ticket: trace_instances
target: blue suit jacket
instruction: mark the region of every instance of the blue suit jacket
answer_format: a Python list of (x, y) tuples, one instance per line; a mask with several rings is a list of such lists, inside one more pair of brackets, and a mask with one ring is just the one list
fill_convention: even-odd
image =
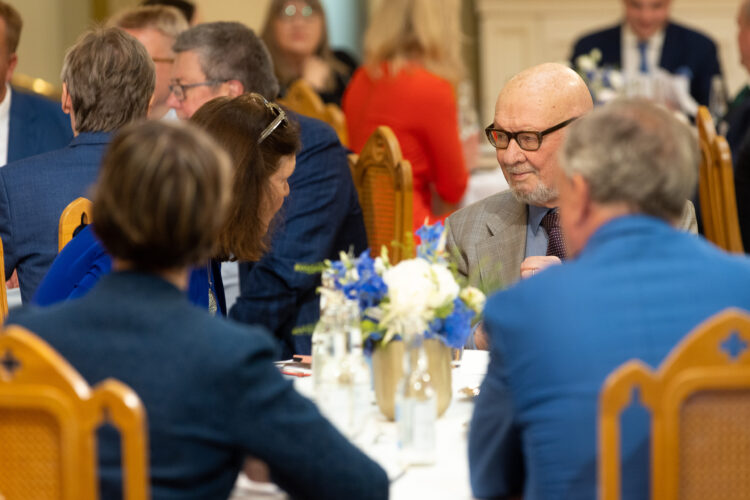
[[(32, 304), (42, 306), (46, 306), (85, 295), (105, 275), (110, 273), (112, 268), (112, 259), (94, 233), (91, 225), (87, 225), (61, 250), (34, 294)], [(196, 267), (191, 271), (187, 294), (190, 302), (207, 310), (209, 289), (213, 292), (217, 302), (218, 312), (226, 317), (226, 304), (219, 262), (212, 259), (208, 265)]]
[(18, 272), (22, 299), (24, 303), (29, 301), (58, 252), (58, 230), (60, 214), (68, 204), (79, 196), (90, 196), (87, 191), (96, 179), (101, 158), (111, 138), (110, 133), (81, 133), (65, 148), (13, 162), (0, 169), (0, 236), (4, 248), (6, 277), (10, 276), (15, 268)]
[(347, 150), (342, 146), (332, 128), (320, 121), (299, 115), (294, 115), (300, 123), (302, 148), (297, 157), (296, 168), (289, 180), (290, 192), (279, 214), (281, 223), (273, 237), (270, 251), (257, 263), (240, 263), (240, 295), (230, 311), (230, 317), (245, 323), (265, 325), (282, 343), (282, 357), (288, 358), (294, 353), (310, 354), (310, 335), (291, 335), (296, 326), (312, 326), (319, 319), (319, 299), (315, 290), (320, 284), (320, 276), (295, 271), (294, 265), (320, 263), (325, 259), (337, 259), (339, 251), (353, 249), (357, 254), (367, 248), (366, 233), (356, 190), (353, 183), (347, 161)]
[[(388, 480), (384, 471), (352, 445), (323, 418), (310, 400), (298, 394), (274, 365), (275, 346), (263, 331), (216, 318), (189, 303), (182, 292), (154, 275), (134, 273), (115, 273), (105, 276), (86, 297), (42, 309), (27, 308), (11, 315), (7, 322), (22, 325), (45, 339), (92, 385), (112, 376), (130, 386), (143, 401), (148, 418), (150, 475), (153, 499), (227, 499), (245, 457), (250, 454), (269, 464), (273, 480), (295, 498), (362, 499), (388, 498)], [(101, 432), (99, 446), (102, 498), (118, 498), (120, 489), (119, 450), (115, 432)]]
[[(671, 73), (684, 74), (690, 76), (690, 93), (699, 104), (708, 105), (712, 78), (714, 75), (721, 74), (716, 47), (713, 41), (703, 34), (674, 23), (668, 23), (665, 29), (665, 34), (659, 66)], [(621, 67), (621, 24), (607, 29), (589, 34), (584, 36), (575, 43), (571, 60), (574, 61), (577, 56), (591, 52), (594, 48), (598, 48), (602, 54), (601, 65)]]
[[(731, 305), (750, 310), (750, 260), (725, 254), (698, 237), (679, 232), (660, 220), (644, 216), (630, 216), (612, 220), (595, 233), (578, 258), (546, 271), (490, 298), (485, 310), (485, 322), (491, 341), (490, 365), (474, 409), (469, 442), (470, 473), (473, 492), (477, 498), (494, 498), (523, 492), (526, 499), (596, 499), (596, 416), (598, 396), (605, 377), (627, 360), (638, 358), (655, 368), (684, 336), (705, 319)], [(623, 439), (623, 499), (648, 499), (648, 424), (641, 410), (627, 410)]]
[(9, 126), (8, 149), (7, 163), (64, 147), (72, 140), (73, 134), (69, 116), (62, 112), (60, 104), (37, 95), (25, 93), (12, 88)]

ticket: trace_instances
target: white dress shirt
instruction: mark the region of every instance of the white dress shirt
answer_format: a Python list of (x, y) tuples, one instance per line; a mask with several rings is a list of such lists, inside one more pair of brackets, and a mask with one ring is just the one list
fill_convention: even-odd
[(6, 91), (4, 99), (0, 103), (0, 167), (4, 166), (7, 163), (9, 132), (10, 108), (12, 96), (10, 85), (6, 83)]
[[(625, 77), (640, 75), (641, 61), (641, 56), (638, 44), (638, 38), (626, 22), (621, 31), (621, 52), (622, 70)], [(647, 55), (647, 65), (649, 73), (659, 66), (664, 39), (664, 30), (662, 29), (656, 33), (648, 40)]]

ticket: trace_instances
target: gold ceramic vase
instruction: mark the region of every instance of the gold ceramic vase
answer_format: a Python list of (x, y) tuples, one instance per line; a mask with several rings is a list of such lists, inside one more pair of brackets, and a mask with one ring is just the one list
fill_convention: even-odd
[[(400, 340), (392, 340), (387, 345), (378, 347), (373, 351), (372, 362), (376, 401), (381, 412), (390, 420), (395, 420), (395, 395), (398, 384), (403, 375), (405, 348), (404, 342)], [(423, 345), (428, 361), (428, 371), (430, 375), (432, 386), (437, 394), (438, 417), (442, 415), (450, 404), (452, 392), (451, 357), (451, 349), (437, 339), (426, 339)], [(412, 355), (416, 356), (418, 354), (415, 350)]]

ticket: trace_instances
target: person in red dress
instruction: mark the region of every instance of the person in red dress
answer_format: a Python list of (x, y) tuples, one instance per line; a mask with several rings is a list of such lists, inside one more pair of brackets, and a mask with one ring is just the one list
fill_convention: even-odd
[(404, 158), (411, 162), (414, 188), (413, 209), (414, 229), (419, 228), (427, 220), (431, 223), (445, 218), (464, 195), (468, 179), (459, 133), (456, 87), (463, 74), (460, 53), (460, 20), (459, 3), (455, 0), (383, 0), (365, 36), (365, 65), (355, 72), (343, 98), (343, 110), (346, 116), (351, 149), (359, 153), (377, 126), (386, 125), (392, 129), (399, 141)]

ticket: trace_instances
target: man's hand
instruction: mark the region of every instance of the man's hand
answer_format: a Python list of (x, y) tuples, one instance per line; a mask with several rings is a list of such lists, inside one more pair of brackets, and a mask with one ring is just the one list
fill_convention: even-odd
[(10, 278), (6, 282), (6, 288), (11, 289), (15, 288), (19, 288), (19, 283), (17, 275), (17, 273), (14, 269), (14, 271)]
[(474, 331), (474, 344), (477, 350), (489, 350), (489, 338), (483, 327), (483, 322), (479, 322)]
[(521, 263), (520, 274), (521, 278), (524, 279), (532, 276), (546, 268), (553, 265), (558, 265), (563, 262), (556, 256), (532, 256), (527, 258)]

